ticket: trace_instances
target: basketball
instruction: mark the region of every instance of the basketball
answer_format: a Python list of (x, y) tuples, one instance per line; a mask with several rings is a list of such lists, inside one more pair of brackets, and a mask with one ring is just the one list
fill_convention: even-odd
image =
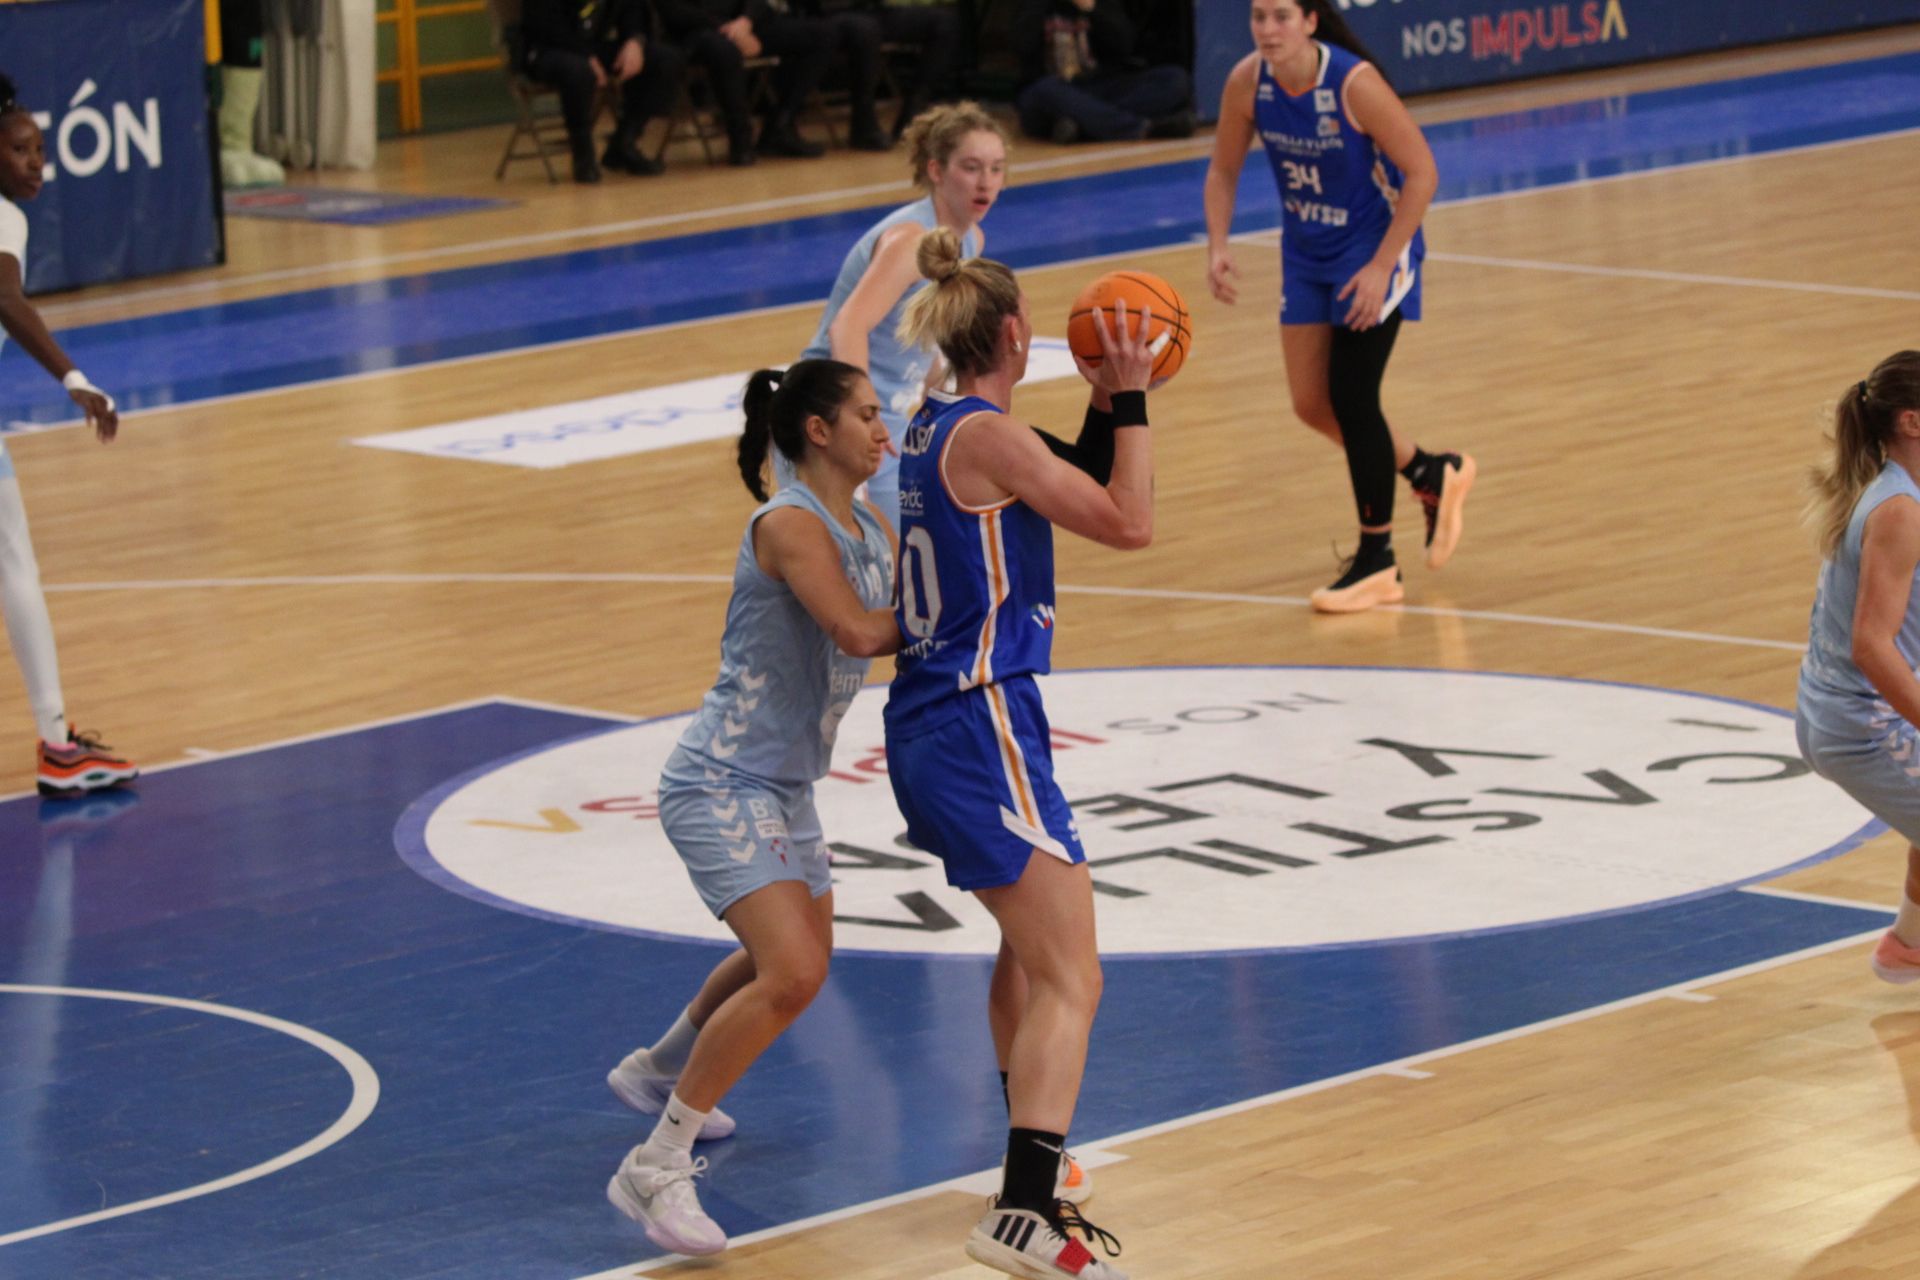
[(1103, 311), (1109, 330), (1117, 334), (1113, 304), (1124, 299), (1131, 327), (1137, 325), (1137, 316), (1149, 307), (1153, 313), (1149, 345), (1154, 354), (1153, 380), (1156, 385), (1172, 377), (1183, 365), (1193, 342), (1190, 315), (1177, 291), (1163, 279), (1148, 272), (1127, 270), (1110, 272), (1095, 279), (1076, 297), (1069, 316), (1067, 339), (1071, 350), (1097, 368), (1103, 357), (1093, 311)]

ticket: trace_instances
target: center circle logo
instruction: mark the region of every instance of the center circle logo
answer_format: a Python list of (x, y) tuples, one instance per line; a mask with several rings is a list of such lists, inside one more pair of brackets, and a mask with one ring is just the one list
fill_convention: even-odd
[[(1763, 879), (1845, 849), (1874, 829), (1865, 812), (1800, 762), (1789, 716), (1773, 708), (1669, 690), (1555, 678), (1407, 669), (1241, 667), (1069, 671), (1040, 679), (1052, 724), (1056, 776), (1073, 809), (1091, 866), (1104, 953), (1212, 952), (1345, 945), (1510, 928), (1637, 908)], [(403, 856), (437, 883), (514, 911), (623, 931), (730, 942), (733, 935), (704, 909), (656, 816), (656, 781), (690, 714), (615, 729), (520, 756), (449, 784), (410, 810), (397, 837)], [(863, 689), (840, 728), (835, 771), (816, 785), (816, 801), (834, 856), (836, 946), (849, 951), (991, 955), (998, 929), (974, 898), (947, 885), (938, 859), (907, 845), (886, 773), (881, 718), (885, 687)]]

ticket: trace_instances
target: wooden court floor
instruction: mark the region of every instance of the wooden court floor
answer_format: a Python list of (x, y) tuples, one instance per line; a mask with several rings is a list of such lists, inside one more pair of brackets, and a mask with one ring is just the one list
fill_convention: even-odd
[[(1388, 414), (1423, 443), (1474, 452), (1483, 468), (1461, 554), (1441, 575), (1408, 568), (1409, 608), (1335, 620), (1311, 615), (1303, 597), (1336, 573), (1332, 544), (1352, 533), (1341, 457), (1290, 417), (1272, 320), (1278, 270), (1268, 244), (1242, 245), (1243, 304), (1231, 309), (1208, 298), (1199, 248), (1139, 256), (1183, 291), (1195, 315), (1196, 356), (1154, 403), (1159, 532), (1152, 548), (1127, 557), (1062, 539), (1061, 582), (1259, 597), (1172, 603), (1080, 594), (1056, 641), (1060, 667), (1259, 663), (1425, 666), (1609, 679), (1791, 706), (1798, 655), (1775, 644), (1802, 641), (1818, 561), (1796, 517), (1831, 399), (1892, 349), (1920, 345), (1920, 242), (1914, 235), (1920, 136), (1910, 135), (1442, 208), (1429, 221), (1428, 321), (1405, 330), (1388, 379)], [(110, 451), (68, 430), (13, 441), (60, 641), (72, 717), (152, 765), (498, 694), (642, 716), (690, 708), (711, 679), (724, 587), (563, 581), (565, 574), (727, 573), (749, 503), (722, 442), (543, 473), (345, 447), (346, 439), (790, 359), (812, 331), (808, 307), (133, 417)], [(1432, 1079), (1373, 1078), (1129, 1143), (1102, 1178), (1097, 1220), (1121, 1234), (1136, 1277), (1823, 1278), (1901, 1276), (1920, 1263), (1920, 1004), (1872, 980), (1856, 947), (1712, 986), (1709, 1001), (1656, 1001), (1432, 1061)], [(684, 154), (665, 180), (550, 189), (528, 168), (505, 186), (516, 208), (377, 231), (233, 221), (233, 263), (216, 272), (54, 300), (55, 326), (893, 199), (897, 160), (863, 157), (712, 173)], [(978, 1203), (950, 1193), (735, 1249), (719, 1265), (665, 1270), (750, 1280), (981, 1275), (958, 1252)], [(1539, 87), (1534, 102), (1920, 47), (1911, 30)], [(410, 190), (494, 195), (494, 131), (389, 144), (368, 183)], [(1887, 836), (1780, 884), (1874, 904), (1894, 900), (1903, 846)], [(1020, 146), (1014, 181), (1202, 153), (1203, 142), (1116, 156)], [(0, 794), (31, 787), (25, 701), (11, 676), (0, 680), (0, 724), (20, 725), (19, 750), (0, 755)], [(1023, 273), (1043, 333), (1093, 267)], [(1045, 424), (1078, 419), (1074, 388), (1054, 382), (1020, 395), (1017, 410)], [(1512, 89), (1422, 103), (1428, 118), (1510, 109), (1529, 99)], [(1400, 543), (1418, 547), (1418, 511), (1401, 502)]]

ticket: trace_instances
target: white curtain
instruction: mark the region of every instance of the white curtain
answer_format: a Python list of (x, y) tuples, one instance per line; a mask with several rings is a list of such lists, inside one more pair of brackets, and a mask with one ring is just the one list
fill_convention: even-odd
[(293, 167), (372, 168), (377, 136), (375, 0), (265, 0), (265, 85), (256, 125), (260, 151)]

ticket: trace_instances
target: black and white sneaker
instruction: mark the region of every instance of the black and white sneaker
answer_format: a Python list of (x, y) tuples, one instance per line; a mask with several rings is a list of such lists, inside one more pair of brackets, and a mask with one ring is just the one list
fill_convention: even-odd
[(1120, 1243), (1109, 1233), (1088, 1222), (1070, 1202), (1058, 1201), (1051, 1216), (1025, 1209), (1001, 1208), (991, 1200), (987, 1213), (971, 1233), (964, 1248), (969, 1257), (986, 1266), (1006, 1274), (1034, 1280), (1058, 1280), (1061, 1276), (1082, 1280), (1127, 1280), (1126, 1273), (1095, 1257), (1086, 1246), (1069, 1232), (1077, 1229), (1090, 1241), (1098, 1241), (1109, 1256), (1119, 1255)]

